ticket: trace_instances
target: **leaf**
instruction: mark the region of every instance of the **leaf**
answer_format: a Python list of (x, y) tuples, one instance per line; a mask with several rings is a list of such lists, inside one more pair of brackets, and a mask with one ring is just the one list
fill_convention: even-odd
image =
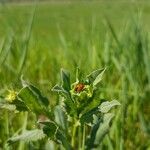
[(59, 143), (63, 145), (66, 150), (71, 150), (71, 146), (68, 141), (66, 137), (65, 136), (65, 135), (61, 129), (60, 131), (60, 129), (56, 123), (51, 121), (47, 122), (42, 122), (40, 123), (44, 124), (43, 131), (51, 140), (55, 140), (54, 141)]
[(56, 138), (56, 134), (58, 127), (54, 122), (50, 121), (46, 122), (41, 122), (39, 123), (46, 125), (43, 127), (43, 131), (50, 139), (54, 140)]
[(67, 113), (71, 115), (75, 115), (77, 110), (76, 106), (74, 102), (71, 97), (70, 93), (68, 92), (64, 89), (62, 89), (64, 88), (58, 85), (55, 85), (52, 89), (52, 91), (55, 91), (61, 94), (61, 96), (65, 98), (65, 100), (64, 101)]
[(87, 123), (91, 123), (93, 120), (93, 115), (97, 113), (98, 113), (98, 108), (95, 108), (91, 110), (82, 115), (80, 119), (81, 124)]
[(49, 104), (49, 102), (47, 98), (43, 96), (40, 90), (36, 87), (29, 83), (22, 79), (24, 78), (21, 76), (21, 80), (23, 88), (24, 87), (29, 87), (29, 88), (34, 94), (35, 95), (36, 95), (39, 101), (41, 101), (42, 104), (46, 106), (50, 105)]
[(103, 113), (107, 113), (111, 108), (115, 106), (120, 105), (120, 103), (116, 100), (114, 100), (110, 102), (107, 101), (102, 103), (99, 107), (99, 111), (101, 111)]
[(61, 76), (62, 82), (62, 86), (66, 91), (70, 91), (71, 90), (70, 83), (70, 74), (66, 71), (63, 69), (61, 69)]
[(109, 127), (110, 122), (114, 116), (114, 114), (110, 113), (108, 113), (104, 115), (103, 123), (101, 124), (100, 125), (96, 133), (95, 141), (94, 144), (99, 145), (102, 141), (102, 140), (107, 133), (108, 133), (110, 126)]
[(93, 86), (96, 86), (99, 82), (100, 84), (100, 82), (102, 79), (102, 77), (106, 69), (107, 68), (104, 68), (95, 79), (93, 83)]
[(11, 104), (15, 105), (17, 110), (20, 111), (28, 111), (29, 110), (25, 103), (23, 101), (16, 99), (15, 99)]
[(10, 144), (12, 144), (16, 142), (21, 140), (22, 141), (28, 142), (32, 141), (36, 141), (41, 139), (45, 137), (45, 135), (42, 130), (37, 129), (33, 129), (35, 130), (25, 131), (23, 134), (9, 138), (7, 142)]
[(63, 93), (67, 93), (67, 91), (65, 91), (62, 87), (57, 84), (58, 85), (55, 85), (52, 89), (52, 91), (57, 92)]
[(19, 92), (17, 96), (19, 100), (24, 102), (27, 107), (32, 111), (38, 114), (46, 112), (46, 109), (44, 104), (41, 98), (37, 93), (33, 92), (29, 86), (25, 86), (27, 87), (22, 88)]
[(50, 105), (49, 104), (49, 102), (47, 98), (43, 96), (40, 90), (34, 86), (30, 84), (29, 87), (33, 92), (34, 93), (36, 94), (39, 101), (41, 101), (42, 104), (46, 106)]
[(90, 74), (87, 76), (88, 79), (91, 85), (92, 82), (94, 86), (100, 82), (103, 74), (106, 69), (106, 68), (102, 69), (99, 69), (94, 71)]
[(86, 142), (86, 150), (90, 150), (95, 147), (94, 143), (96, 135), (96, 133), (99, 127), (101, 121), (100, 120), (95, 124), (94, 124), (91, 130), (90, 136), (89, 137)]
[(67, 131), (67, 117), (61, 107), (62, 106), (57, 105), (59, 106), (56, 106), (54, 111), (55, 117), (55, 121), (61, 128), (62, 126), (62, 129)]
[(16, 110), (16, 106), (11, 104), (1, 104), (0, 102), (0, 107), (1, 109), (5, 109), (11, 111), (15, 111)]
[(115, 114), (110, 113), (104, 114), (103, 120), (102, 118), (99, 118), (99, 121), (97, 117), (93, 115), (93, 122), (95, 122), (95, 124), (93, 124), (93, 126), (91, 130), (90, 137), (87, 139), (86, 144), (86, 150), (91, 150), (93, 148), (98, 146), (102, 141), (105, 136), (108, 132), (110, 127), (109, 124), (112, 119), (114, 115)]
[(96, 99), (95, 97), (91, 97), (88, 101), (87, 99), (87, 102), (85, 102), (80, 106), (79, 113), (83, 114), (95, 108), (98, 108), (99, 105), (100, 107), (101, 99)]

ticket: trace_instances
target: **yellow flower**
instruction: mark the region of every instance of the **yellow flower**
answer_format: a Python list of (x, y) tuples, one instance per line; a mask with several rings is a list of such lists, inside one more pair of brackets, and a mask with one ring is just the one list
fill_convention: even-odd
[(8, 102), (12, 102), (16, 99), (17, 93), (18, 92), (11, 90), (13, 91), (9, 91), (9, 93), (6, 97), (6, 99)]

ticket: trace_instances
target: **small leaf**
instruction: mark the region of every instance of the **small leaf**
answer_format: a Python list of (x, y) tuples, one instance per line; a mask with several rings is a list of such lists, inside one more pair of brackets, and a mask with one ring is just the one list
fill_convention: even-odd
[(57, 84), (58, 85), (55, 85), (52, 89), (52, 91), (57, 92), (63, 93), (67, 93), (67, 91), (65, 91), (62, 87)]
[(43, 131), (50, 139), (54, 140), (56, 137), (55, 138), (58, 127), (57, 126), (54, 122), (50, 121), (46, 121), (48, 122), (41, 122), (39, 123), (46, 125), (43, 127)]
[(35, 130), (25, 131), (23, 134), (9, 138), (7, 142), (10, 144), (12, 144), (16, 142), (21, 140), (22, 141), (28, 142), (32, 141), (36, 141), (41, 139), (45, 137), (45, 135), (42, 130), (36, 129)]
[(63, 69), (61, 69), (61, 76), (62, 82), (62, 86), (66, 91), (70, 91), (71, 87), (70, 86), (70, 74), (66, 71)]
[(107, 101), (102, 103), (99, 107), (99, 111), (101, 111), (103, 113), (107, 113), (111, 108), (115, 106), (116, 106), (121, 104), (116, 100), (114, 100), (109, 102)]
[(100, 82), (102, 79), (102, 77), (106, 69), (107, 68), (103, 69), (95, 79), (93, 83), (93, 86), (96, 86), (99, 82), (100, 84)]
[(106, 69), (105, 68), (103, 69), (99, 69), (92, 72), (92, 73), (87, 76), (88, 79), (91, 85), (92, 82), (94, 86), (94, 83), (96, 86), (97, 83), (95, 82), (100, 82), (101, 80), (101, 78), (103, 74)]

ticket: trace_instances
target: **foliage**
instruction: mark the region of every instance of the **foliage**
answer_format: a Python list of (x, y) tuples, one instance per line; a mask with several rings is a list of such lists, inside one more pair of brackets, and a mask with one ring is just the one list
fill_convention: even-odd
[[(70, 74), (62, 68), (61, 73), (61, 85), (56, 85), (51, 90), (57, 92), (60, 97), (60, 101), (53, 111), (49, 110), (49, 104), (48, 99), (41, 94), (40, 90), (31, 84), (28, 83), (22, 79), (22, 89), (17, 92), (11, 90), (10, 92), (4, 101), (6, 103), (1, 106), (1, 108), (9, 109), (11, 111), (15, 109), (20, 112), (23, 111), (33, 112), (37, 116), (42, 115), (47, 119), (42, 119), (37, 122), (41, 125), (40, 129), (35, 129), (27, 131), (25, 129), (20, 135), (12, 137), (8, 139), (8, 143), (12, 144), (20, 140), (26, 142), (30, 142), (38, 140), (44, 138), (46, 135), (48, 139), (52, 140), (61, 145), (67, 150), (76, 149), (91, 149), (99, 146), (105, 136), (108, 132), (110, 127), (110, 123), (114, 115), (114, 114), (107, 112), (115, 106), (120, 104), (118, 101), (114, 100), (110, 102), (101, 102), (100, 98), (96, 92), (99, 86), (98, 86), (101, 81), (105, 69), (100, 69), (93, 72), (85, 78), (81, 78), (77, 72), (76, 83), (71, 84), (70, 78)], [(80, 140), (82, 141), (82, 145), (79, 144)], [(76, 131), (80, 129), (80, 133)], [(79, 69), (76, 70), (79, 72)], [(78, 142), (78, 138), (80, 139)]]

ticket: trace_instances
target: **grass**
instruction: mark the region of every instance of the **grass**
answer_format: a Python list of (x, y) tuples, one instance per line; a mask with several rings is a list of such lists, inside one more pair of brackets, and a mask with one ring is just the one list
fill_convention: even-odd
[[(56, 98), (50, 90), (59, 79), (59, 71), (61, 67), (65, 68), (74, 73), (77, 65), (86, 73), (94, 69), (107, 66), (106, 76), (103, 81), (103, 85), (101, 89), (105, 98), (110, 98), (119, 100), (122, 105), (112, 125), (112, 130), (102, 143), (102, 148), (119, 150), (124, 149), (150, 149), (150, 144), (149, 139), (150, 133), (149, 122), (150, 104), (149, 100), (150, 96), (150, 72), (149, 29), (150, 3), (145, 1), (143, 2), (116, 2), (112, 1), (106, 2), (96, 2), (52, 3), (38, 5), (35, 12), (35, 16), (32, 25), (32, 20), (34, 5), (25, 4), (23, 5), (11, 4), (0, 7), (0, 81), (0, 93), (4, 93), (5, 89), (18, 89), (20, 85), (19, 81), (20, 73), (24, 75), (24, 78), (29, 80), (40, 88), (49, 97), (52, 104), (57, 103)], [(9, 135), (15, 132), (22, 124), (18, 121), (11, 129), (10, 134), (6, 126), (6, 130)], [(1, 115), (0, 120), (5, 122), (8, 127), (11, 123), (11, 118), (7, 120)], [(0, 123), (0, 132), (4, 136), (3, 129), (3, 123)], [(1, 140), (0, 146), (3, 147), (3, 138)], [(72, 80), (76, 77), (74, 76)]]

